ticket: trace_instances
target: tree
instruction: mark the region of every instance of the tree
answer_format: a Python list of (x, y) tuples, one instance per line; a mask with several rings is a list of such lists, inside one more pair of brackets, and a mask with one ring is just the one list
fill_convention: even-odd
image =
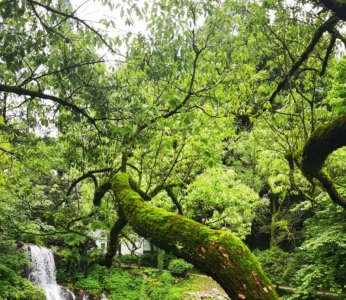
[[(318, 131), (316, 120), (325, 122), (316, 116), (319, 95), (311, 92), (326, 84), (323, 80), (337, 39), (343, 39), (338, 29), (339, 19), (328, 12), (305, 12), (300, 2), (288, 7), (281, 3), (226, 2), (220, 6), (212, 2), (168, 1), (155, 1), (142, 7), (135, 4), (125, 3), (118, 8), (128, 24), (132, 23), (131, 12), (147, 20), (150, 33), (134, 37), (127, 35), (122, 39), (105, 37), (86, 21), (77, 17), (71, 5), (62, 0), (54, 4), (29, 0), (4, 4), (2, 31), (3, 50), (2, 73), (0, 88), (3, 98), (1, 109), (8, 141), (14, 146), (21, 145), (24, 150), (28, 149), (21, 139), (23, 132), (34, 140), (40, 140), (39, 136), (28, 133), (54, 124), (59, 131), (59, 139), (67, 169), (61, 172), (76, 176), (65, 196), (56, 204), (58, 211), (53, 216), (55, 229), (60, 227), (83, 238), (72, 235), (71, 243), (79, 244), (90, 238), (85, 229), (89, 230), (101, 223), (110, 230), (110, 247), (106, 257), (109, 263), (115, 252), (118, 235), (128, 222), (139, 235), (150, 238), (161, 248), (174, 253), (193, 263), (217, 280), (233, 299), (277, 299), (276, 294), (254, 257), (239, 239), (229, 232), (214, 231), (185, 217), (173, 214), (145, 204), (163, 190), (182, 215), (184, 212), (173, 191), (183, 194), (186, 186), (196, 180), (197, 175), (220, 163), (224, 149), (238, 137), (236, 121), (241, 121), (249, 131), (256, 121), (261, 127), (265, 122), (276, 135), (275, 146), (287, 159), (292, 186), (306, 195), (302, 187), (293, 183), (299, 167), (309, 180), (316, 176), (328, 188), (331, 182), (320, 175), (320, 166), (325, 159), (318, 159), (310, 152), (326, 137), (334, 141), (330, 132), (338, 133), (343, 125), (342, 117)], [(107, 69), (104, 62), (95, 52), (101, 47), (105, 47), (121, 61)], [(79, 206), (78, 188), (85, 183), (83, 207)], [(128, 48), (125, 58), (115, 48), (125, 42)], [(91, 192), (87, 180), (93, 183), (95, 190), (94, 201), (95, 209), (91, 205)], [(323, 158), (344, 143), (339, 143), (331, 147), (326, 147)], [(267, 16), (270, 9), (276, 14), (273, 21)], [(201, 18), (205, 19), (203, 27), (197, 24)], [(114, 26), (111, 22), (103, 21), (108, 28)], [(80, 214), (75, 218), (71, 215), (76, 211)], [(106, 193), (112, 189), (115, 197)], [(297, 151), (305, 143), (303, 152)], [(168, 20), (175, 19), (174, 27)], [(24, 155), (16, 150), (15, 155)]]

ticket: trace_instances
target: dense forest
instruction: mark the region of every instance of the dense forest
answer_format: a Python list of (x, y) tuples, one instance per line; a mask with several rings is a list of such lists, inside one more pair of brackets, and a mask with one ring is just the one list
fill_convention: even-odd
[[(113, 273), (119, 260), (116, 254), (121, 243), (143, 237), (159, 248), (159, 257), (165, 253), (184, 260), (215, 280), (232, 299), (279, 299), (275, 286), (279, 284), (292, 287), (293, 292), (284, 299), (315, 299), (317, 290), (329, 292), (343, 300), (346, 283), (346, 212), (346, 86), (345, 32), (346, 6), (342, 0), (281, 1), (277, 0), (200, 0), (137, 0), (81, 2), (65, 0), (0, 0), (0, 299), (39, 299), (43, 294), (24, 277), (23, 266), (29, 266), (26, 244), (50, 247), (56, 256), (58, 281), (63, 285), (81, 287), (94, 292), (108, 292), (112, 299), (147, 299), (135, 293), (122, 297), (110, 294), (111, 279), (103, 277), (104, 286), (89, 286), (99, 274)], [(85, 10), (89, 5), (103, 8), (102, 17), (93, 20)], [(106, 250), (97, 246), (95, 231), (102, 232), (107, 242)], [(179, 299), (172, 290), (165, 299)], [(114, 286), (126, 279), (114, 276)], [(162, 284), (172, 280), (165, 275)]]

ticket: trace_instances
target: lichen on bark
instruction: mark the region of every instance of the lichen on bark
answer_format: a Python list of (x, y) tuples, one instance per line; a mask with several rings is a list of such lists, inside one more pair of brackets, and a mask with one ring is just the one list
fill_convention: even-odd
[(132, 190), (127, 173), (116, 173), (112, 179), (112, 188), (118, 200), (119, 207), (126, 220), (139, 235), (150, 239), (155, 245), (184, 259), (217, 281), (232, 299), (260, 299), (265, 300), (278, 299), (276, 292), (254, 256), (240, 239), (230, 232), (218, 230), (213, 230), (199, 223), (185, 217), (151, 206), (144, 202), (138, 194)]

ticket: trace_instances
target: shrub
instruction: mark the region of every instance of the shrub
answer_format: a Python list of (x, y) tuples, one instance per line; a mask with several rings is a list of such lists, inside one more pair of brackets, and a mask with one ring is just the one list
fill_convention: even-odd
[(174, 277), (169, 273), (165, 272), (160, 276), (159, 281), (165, 285), (170, 285), (174, 283)]
[(185, 291), (173, 285), (174, 281), (173, 277), (170, 273), (164, 272), (160, 277), (156, 278), (149, 278), (143, 282), (141, 289), (140, 300), (179, 300), (183, 298)]
[(164, 260), (164, 268), (168, 268), (169, 265), (171, 261), (177, 259), (176, 256), (175, 256), (172, 254), (165, 253)]
[(111, 275), (104, 278), (104, 286), (110, 293), (110, 299), (128, 299), (135, 300), (140, 299), (140, 292), (141, 286), (143, 281), (142, 278), (137, 277), (133, 277), (127, 272), (120, 271), (116, 271), (115, 273)]
[(267, 250), (257, 253), (257, 257), (262, 266), (263, 269), (266, 273), (273, 283), (280, 284), (287, 284), (289, 279), (287, 278), (286, 273), (288, 269), (288, 265), (292, 259), (292, 255), (289, 253), (287, 253), (278, 248), (275, 248), (271, 250)]
[(159, 255), (155, 254), (145, 253), (147, 254), (143, 254), (141, 260), (141, 264), (142, 266), (155, 268), (157, 265), (158, 256)]
[(103, 290), (102, 289), (99, 282), (97, 280), (90, 278), (82, 278), (84, 279), (80, 279), (75, 283), (75, 287), (79, 288), (85, 291), (92, 293), (99, 293)]
[(129, 254), (125, 254), (127, 255), (122, 255), (121, 258), (121, 262), (124, 264), (128, 265), (137, 264), (137, 256), (135, 255)]
[(188, 270), (192, 269), (193, 266), (182, 259), (176, 259), (171, 261), (168, 267), (172, 274), (185, 275)]
[(165, 251), (161, 249), (159, 249), (158, 252), (157, 263), (157, 267), (160, 272), (163, 270), (164, 265), (164, 261)]

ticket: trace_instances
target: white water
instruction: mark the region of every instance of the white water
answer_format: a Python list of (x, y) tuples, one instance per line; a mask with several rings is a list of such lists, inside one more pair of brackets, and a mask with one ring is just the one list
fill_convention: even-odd
[(71, 291), (66, 288), (59, 286), (56, 282), (56, 271), (53, 254), (51, 250), (47, 248), (43, 247), (39, 247), (35, 245), (30, 245), (30, 256), (32, 264), (32, 267), (30, 271), (29, 278), (34, 284), (45, 291), (46, 297), (47, 300), (66, 300), (75, 299), (74, 295)]

